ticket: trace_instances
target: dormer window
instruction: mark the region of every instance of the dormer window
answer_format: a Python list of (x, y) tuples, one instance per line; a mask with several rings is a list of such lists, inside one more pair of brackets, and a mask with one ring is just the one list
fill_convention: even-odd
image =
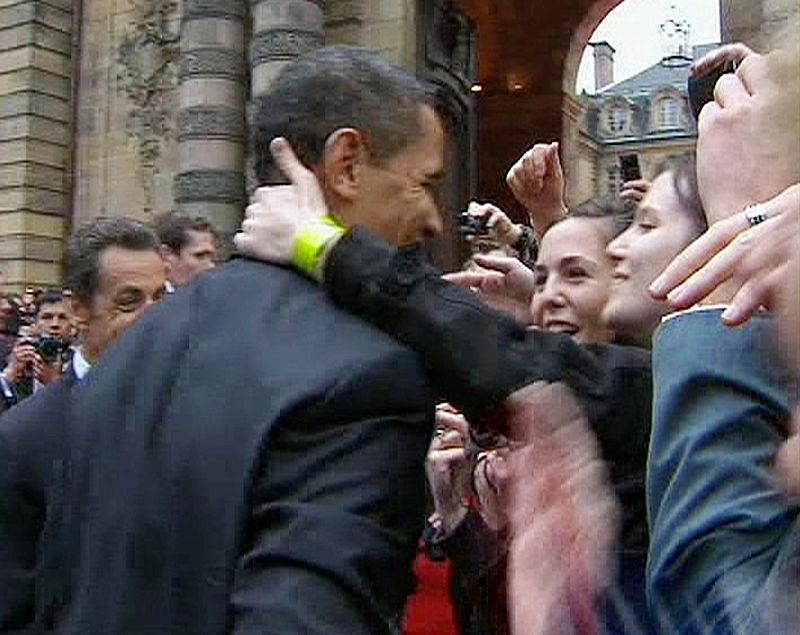
[(680, 127), (679, 104), (677, 100), (673, 98), (663, 98), (659, 104), (659, 124), (661, 129), (675, 129)]
[(613, 134), (621, 134), (626, 129), (628, 120), (628, 109), (620, 104), (615, 104), (610, 107), (607, 116), (607, 126), (609, 131)]

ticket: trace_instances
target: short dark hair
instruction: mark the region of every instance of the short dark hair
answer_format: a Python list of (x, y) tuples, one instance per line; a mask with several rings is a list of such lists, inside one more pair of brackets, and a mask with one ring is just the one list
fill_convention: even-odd
[(60, 289), (48, 289), (41, 292), (36, 299), (35, 303), (36, 311), (37, 317), (43, 306), (50, 304), (56, 304), (64, 301), (64, 295)]
[(190, 215), (180, 212), (172, 211), (157, 216), (154, 221), (154, 227), (160, 243), (178, 253), (189, 241), (189, 231), (204, 232), (210, 233), (216, 239), (218, 235), (214, 225), (206, 218), (199, 215)]
[(124, 217), (109, 218), (101, 217), (81, 226), (72, 233), (67, 246), (66, 269), (67, 287), (75, 297), (84, 301), (90, 301), (97, 292), (99, 285), (100, 253), (111, 246), (138, 251), (152, 250), (158, 254), (159, 244), (158, 238), (153, 230), (145, 224), (137, 220)]
[(379, 162), (390, 158), (413, 141), (414, 136), (421, 133), (418, 106), (433, 105), (433, 93), (411, 74), (374, 53), (360, 48), (344, 46), (332, 46), (318, 49), (299, 58), (283, 71), (265, 94), (259, 99), (252, 140), (255, 174), (259, 185), (286, 182), (274, 163), (269, 148), (270, 142), (280, 135), (288, 140), (301, 161), (308, 166), (318, 165), (322, 158), (326, 141), (336, 129), (351, 127), (360, 131), (365, 137), (372, 159)]

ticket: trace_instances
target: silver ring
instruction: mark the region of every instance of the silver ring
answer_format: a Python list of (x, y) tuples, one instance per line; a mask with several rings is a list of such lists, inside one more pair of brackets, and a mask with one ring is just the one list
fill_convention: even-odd
[(761, 204), (756, 204), (745, 207), (744, 213), (750, 226), (753, 227), (767, 220), (768, 217), (766, 208)]

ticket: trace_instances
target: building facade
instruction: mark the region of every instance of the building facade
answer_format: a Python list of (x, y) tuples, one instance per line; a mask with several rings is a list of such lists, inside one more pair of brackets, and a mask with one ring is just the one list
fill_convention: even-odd
[(593, 197), (613, 196), (619, 192), (623, 179), (621, 164), (622, 157), (635, 158), (643, 178), (650, 180), (667, 160), (685, 156), (692, 157), (695, 151), (697, 133), (696, 122), (691, 114), (687, 91), (690, 63), (719, 45), (713, 44), (689, 47), (690, 25), (676, 16), (662, 24), (664, 54), (660, 62), (621, 82), (613, 83), (614, 48), (607, 42), (593, 43), (596, 85), (594, 94), (584, 94), (578, 99), (583, 108), (582, 122), (572, 163), (571, 202), (578, 203)]
[[(535, 139), (561, 139), (571, 183), (581, 171), (579, 157), (589, 142), (579, 135), (585, 107), (572, 92), (580, 56), (597, 24), (623, 0), (564, 0), (554, 4), (509, 0), (0, 0), (0, 267), (11, 290), (60, 283), (64, 239), (74, 225), (100, 215), (126, 215), (144, 219), (171, 208), (205, 214), (227, 233), (237, 228), (251, 182), (248, 177), (247, 121), (253, 102), (287, 62), (323, 43), (349, 43), (376, 49), (434, 83), (451, 133), (450, 164), (452, 177), (445, 190), (449, 239), (433, 249), (440, 264), (455, 264), (463, 253), (450, 219), (471, 195), (500, 202), (515, 212), (502, 178), (510, 163)], [(797, 37), (797, 4), (792, 0), (722, 0), (725, 34), (768, 48), (780, 38)]]

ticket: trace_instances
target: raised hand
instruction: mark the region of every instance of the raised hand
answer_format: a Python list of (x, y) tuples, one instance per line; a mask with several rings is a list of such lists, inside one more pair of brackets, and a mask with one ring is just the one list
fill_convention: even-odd
[(800, 155), (797, 151), (797, 140), (800, 135), (800, 56), (797, 50), (781, 50), (765, 55), (750, 53), (744, 57), (735, 74), (724, 74), (715, 85), (715, 99), (703, 108), (698, 123), (697, 165), (700, 194), (710, 224), (739, 213), (747, 206), (769, 200), (794, 183), (800, 182)]
[(235, 235), (234, 243), (239, 252), (253, 258), (279, 264), (287, 264), (291, 262), (295, 240), (300, 230), (306, 223), (324, 217), (328, 212), (322, 191), (315, 175), (301, 163), (286, 140), (278, 137), (269, 145), (276, 162), (291, 184), (258, 188), (255, 192), (251, 203), (247, 208), (240, 232)]
[(475, 291), (487, 304), (498, 310), (509, 314), (522, 324), (528, 325), (531, 321), (530, 305), (535, 286), (535, 277), (531, 270), (515, 258), (498, 256), (476, 255), (474, 261), (478, 269), (447, 274), (443, 277), (456, 285)]
[(530, 149), (512, 166), (507, 175), (506, 180), (512, 192), (517, 199), (527, 210), (536, 235), (540, 238), (550, 226), (565, 216), (567, 212), (565, 201), (565, 182), (559, 156), (559, 144), (555, 142), (547, 144), (536, 144)]

